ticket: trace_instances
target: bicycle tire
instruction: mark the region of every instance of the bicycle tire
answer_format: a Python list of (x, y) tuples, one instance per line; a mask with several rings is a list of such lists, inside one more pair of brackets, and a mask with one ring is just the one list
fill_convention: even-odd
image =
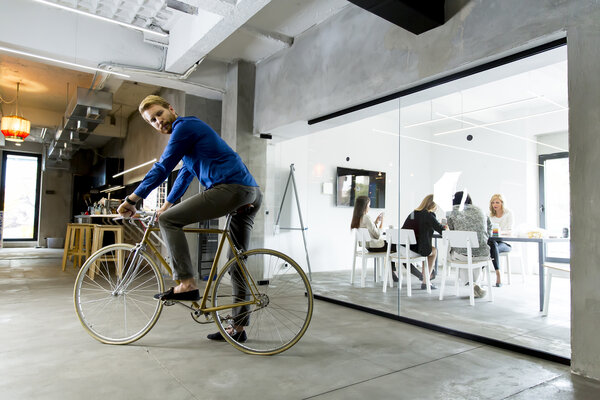
[[(91, 255), (81, 268), (76, 279), (74, 289), (74, 302), (77, 315), (85, 330), (98, 341), (108, 344), (129, 344), (143, 337), (155, 324), (162, 310), (163, 302), (153, 299), (153, 295), (164, 291), (164, 284), (162, 276), (153, 259), (146, 253), (140, 250), (136, 259), (135, 265), (132, 265), (135, 247), (128, 244), (115, 244), (102, 248)], [(116, 292), (117, 286), (130, 270), (133, 275), (127, 285)], [(124, 268), (119, 272), (117, 267), (119, 256)], [(130, 269), (136, 266), (138, 267), (137, 271)]]
[[(265, 355), (272, 355), (280, 353), (290, 348), (299, 341), (308, 328), (313, 313), (313, 294), (307, 276), (296, 262), (285, 254), (269, 249), (254, 249), (244, 252), (240, 256), (259, 292), (258, 297), (261, 303), (249, 305), (247, 311), (237, 307), (239, 314), (233, 317), (234, 309), (227, 309), (211, 313), (213, 318), (224, 338), (237, 349), (248, 354)], [(248, 293), (248, 283), (238, 277), (239, 268), (235, 259), (231, 259), (220, 271), (217, 277), (211, 298), (213, 306), (232, 304), (235, 300), (233, 283), (236, 283)], [(246, 329), (247, 341), (243, 342), (235, 340), (227, 330), (229, 326), (238, 324), (244, 318), (248, 318)]]

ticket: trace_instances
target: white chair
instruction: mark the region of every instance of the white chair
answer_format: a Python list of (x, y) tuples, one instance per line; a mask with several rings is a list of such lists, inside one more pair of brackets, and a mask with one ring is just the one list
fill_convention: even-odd
[(501, 260), (503, 259), (505, 260), (507, 275), (507, 282), (509, 286), (511, 283), (511, 276), (512, 274), (510, 260), (510, 252), (499, 252), (499, 258), (498, 263), (500, 267), (500, 271), (502, 271), (502, 264)]
[(359, 228), (355, 230), (355, 236), (353, 254), (353, 260), (351, 276), (351, 284), (353, 284), (357, 257), (361, 257), (362, 261), (361, 283), (361, 287), (365, 287), (367, 260), (369, 259), (373, 259), (374, 268), (376, 273), (377, 267), (376, 263), (377, 259), (385, 260), (386, 252), (369, 252), (366, 247), (369, 241), (372, 240), (367, 228)]
[[(442, 274), (442, 281), (440, 291), (439, 300), (443, 300), (446, 280), (452, 268), (456, 268), (456, 296), (458, 296), (460, 287), (459, 270), (466, 269), (468, 273), (470, 296), (470, 305), (474, 307), (474, 285), (473, 272), (475, 269), (484, 267), (487, 276), (488, 300), (493, 302), (493, 297), (490, 268), (491, 260), (490, 256), (485, 260), (473, 262), (472, 249), (479, 247), (477, 233), (469, 231), (451, 231), (445, 230), (442, 234), (443, 240), (448, 252), (444, 262), (444, 270)], [(467, 248), (467, 261), (460, 261), (451, 259), (450, 252), (452, 248)]]
[(552, 279), (554, 277), (570, 278), (570, 264), (554, 263), (544, 263), (545, 283), (545, 287), (543, 307), (542, 316), (548, 316), (549, 301)]
[[(416, 238), (413, 230), (409, 229), (388, 229), (386, 233), (386, 239), (388, 243), (384, 271), (383, 292), (386, 292), (388, 279), (391, 279), (392, 273), (391, 262), (395, 261), (397, 266), (398, 276), (398, 290), (400, 295), (402, 283), (402, 272), (401, 263), (406, 264), (407, 296), (412, 296), (411, 287), (411, 281), (410, 268), (411, 264), (420, 265), (422, 274), (425, 278), (425, 282), (427, 286), (427, 292), (431, 294), (431, 286), (429, 276), (428, 258), (410, 250), (410, 245), (416, 244)], [(396, 243), (397, 249), (397, 253), (391, 253), (391, 245)], [(392, 287), (393, 281), (390, 281), (390, 287)]]
[(521, 243), (512, 243), (512, 250), (509, 252), (499, 252), (499, 264), (502, 271), (502, 264), (501, 260), (505, 260), (507, 276), (507, 284), (510, 285), (511, 284), (512, 272), (511, 258), (516, 258), (520, 259), (522, 282), (525, 283), (527, 274), (524, 254), (521, 248)]

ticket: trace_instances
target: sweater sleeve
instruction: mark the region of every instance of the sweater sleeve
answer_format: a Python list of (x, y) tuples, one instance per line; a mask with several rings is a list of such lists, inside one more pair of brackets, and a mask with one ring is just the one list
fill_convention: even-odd
[(171, 203), (175, 203), (184, 194), (195, 175), (184, 166), (180, 169), (176, 179), (171, 190), (168, 195), (166, 200)]
[(363, 218), (365, 225), (369, 232), (371, 237), (376, 240), (380, 239), (381, 233), (380, 231), (375, 225), (367, 214), (366, 213), (363, 217)]
[(433, 229), (440, 234), (442, 234), (443, 229), (444, 231), (444, 226), (438, 221), (435, 215), (435, 213), (431, 212), (428, 213), (429, 217), (429, 221)]
[(146, 198), (148, 194), (165, 180), (183, 157), (187, 149), (191, 148), (193, 141), (193, 133), (181, 126), (180, 130), (175, 128), (169, 141), (160, 159), (151, 169), (146, 175), (140, 184), (135, 190), (134, 193), (142, 198)]

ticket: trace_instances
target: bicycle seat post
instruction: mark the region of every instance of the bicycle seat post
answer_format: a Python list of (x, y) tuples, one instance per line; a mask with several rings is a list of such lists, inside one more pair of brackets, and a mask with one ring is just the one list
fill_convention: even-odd
[(231, 221), (233, 216), (235, 212), (234, 212), (227, 214), (227, 216), (225, 224), (223, 230), (225, 231), (229, 231)]
[(223, 229), (225, 231), (229, 231), (230, 225), (232, 218), (235, 214), (247, 212), (247, 210), (254, 208), (255, 207), (251, 204), (247, 204), (245, 205), (240, 207), (236, 210), (233, 211), (228, 214), (226, 220), (225, 225)]

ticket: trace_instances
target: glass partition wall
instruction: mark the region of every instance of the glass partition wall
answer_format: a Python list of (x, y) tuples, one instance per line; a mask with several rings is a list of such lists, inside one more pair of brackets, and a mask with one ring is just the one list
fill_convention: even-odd
[[(547, 316), (543, 316), (541, 292), (546, 285), (540, 278), (540, 257), (568, 263), (568, 238), (561, 238), (565, 229), (568, 237), (568, 173), (568, 114), (566, 45), (399, 97), (395, 99), (310, 126), (310, 133), (269, 146), (268, 161), (277, 171), (269, 183), (275, 188), (271, 202), (276, 209), (277, 226), (267, 238), (268, 245), (290, 253), (311, 273), (314, 292), (318, 296), (380, 313), (384, 313), (450, 330), (476, 335), (566, 358), (570, 358), (570, 288), (568, 279), (553, 278)], [(485, 217), (490, 214), (490, 199), (499, 193), (512, 216), (512, 231), (500, 233), (512, 250), (500, 256), (499, 287), (495, 271), (491, 270), (493, 301), (483, 279), (475, 282), (488, 293), (469, 306), (469, 289), (452, 274), (447, 277), (443, 300), (439, 299), (446, 250), (438, 237), (432, 243), (440, 253), (434, 264), (437, 272), (431, 292), (421, 289), (421, 281), (413, 275), (410, 282), (411, 296), (407, 292), (407, 281), (383, 289), (384, 258), (371, 254), (367, 261), (364, 280), (362, 258), (356, 257), (354, 235), (350, 228), (353, 212), (353, 199), (366, 194), (371, 200), (370, 216), (373, 221), (383, 212), (383, 230), (400, 227), (427, 195), (434, 194), (436, 219), (442, 223), (453, 209), (452, 197), (455, 191), (466, 191)], [(298, 203), (291, 188), (283, 198), (283, 191), (290, 174), (291, 163), (297, 185)], [(545, 239), (566, 249), (559, 260), (550, 250), (547, 258)], [(302, 243), (298, 205), (306, 228), (308, 259)], [(555, 193), (559, 184), (567, 182), (559, 197), (545, 200), (543, 185), (545, 175), (546, 194)], [(540, 215), (540, 203), (548, 205), (546, 215)], [(561, 174), (543, 170), (548, 166), (561, 170)], [(384, 176), (385, 185), (376, 179)]]

